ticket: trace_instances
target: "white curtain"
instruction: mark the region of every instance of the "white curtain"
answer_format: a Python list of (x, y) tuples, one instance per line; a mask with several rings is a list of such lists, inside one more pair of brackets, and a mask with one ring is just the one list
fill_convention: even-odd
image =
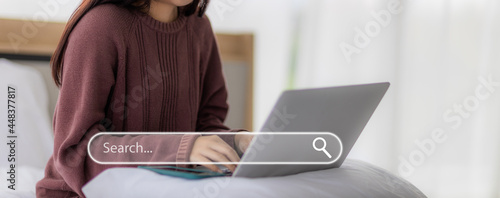
[(392, 83), (390, 89), (353, 149), (349, 157), (361, 159), (383, 167), (409, 180), (430, 197), (500, 197), (500, 86), (500, 2), (493, 0), (441, 0), (437, 1), (361, 0), (352, 1), (330, 0), (305, 0), (301, 6), (297, 47), (294, 83), (297, 88), (388, 81)]

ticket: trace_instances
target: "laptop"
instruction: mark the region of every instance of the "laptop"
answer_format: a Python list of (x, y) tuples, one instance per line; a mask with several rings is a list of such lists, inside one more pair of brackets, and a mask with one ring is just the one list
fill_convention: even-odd
[[(265, 122), (260, 131), (253, 139), (232, 176), (237, 177), (247, 177), (251, 178), (281, 176), (296, 174), (306, 172), (340, 167), (355, 143), (389, 87), (389, 82), (378, 83), (297, 90), (289, 90), (282, 93)], [(312, 141), (307, 135), (308, 131), (311, 135), (315, 132), (328, 132), (333, 134), (339, 139), (339, 143), (328, 140), (316, 141), (318, 137)], [(272, 141), (268, 141), (270, 136), (265, 132), (276, 132), (272, 137)], [(281, 135), (277, 132), (297, 132), (297, 136), (289, 133)], [(278, 163), (276, 159), (292, 162), (290, 164), (284, 163)], [(326, 147), (327, 143), (334, 146)], [(314, 163), (299, 163), (312, 161)], [(334, 163), (320, 163), (329, 161)], [(259, 143), (266, 142), (265, 146)], [(334, 161), (328, 160), (337, 157)], [(248, 153), (254, 153), (251, 157)], [(256, 164), (252, 162), (261, 162)]]

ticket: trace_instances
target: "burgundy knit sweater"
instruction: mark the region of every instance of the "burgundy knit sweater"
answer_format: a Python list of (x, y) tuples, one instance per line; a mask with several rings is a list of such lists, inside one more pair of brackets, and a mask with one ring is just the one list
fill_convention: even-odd
[[(223, 124), (228, 108), (226, 88), (215, 38), (208, 17), (180, 16), (172, 23), (161, 23), (148, 15), (137, 11), (132, 11), (109, 4), (95, 7), (82, 17), (70, 35), (65, 52), (60, 93), (54, 116), (54, 151), (46, 166), (45, 177), (37, 183), (37, 197), (84, 197), (81, 189), (84, 184), (104, 170), (119, 165), (101, 165), (94, 162), (87, 154), (87, 144), (93, 135), (102, 131), (129, 131), (140, 132), (163, 131), (232, 131)], [(154, 146), (153, 153), (164, 153), (150, 156), (152, 161), (184, 162), (188, 160), (196, 135), (170, 135), (166, 136), (141, 136), (141, 143)], [(229, 145), (234, 145), (234, 136), (222, 136)], [(119, 140), (125, 142), (138, 136), (125, 136)]]

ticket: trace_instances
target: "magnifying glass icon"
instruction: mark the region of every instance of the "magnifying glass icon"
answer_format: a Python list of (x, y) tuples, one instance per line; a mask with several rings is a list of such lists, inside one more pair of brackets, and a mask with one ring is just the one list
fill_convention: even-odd
[[(314, 139), (312, 143), (313, 147), (316, 151), (320, 151), (324, 152), (327, 156), (328, 158), (332, 158), (332, 157), (329, 152), (325, 149), (327, 145), (326, 141), (325, 139), (321, 137), (318, 137)], [(323, 146), (320, 148), (316, 146), (316, 142), (318, 141), (322, 141), (323, 142)]]

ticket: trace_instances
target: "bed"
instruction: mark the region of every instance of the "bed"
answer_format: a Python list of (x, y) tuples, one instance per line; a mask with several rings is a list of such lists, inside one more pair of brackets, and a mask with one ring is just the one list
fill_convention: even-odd
[[(147, 170), (132, 168), (112, 168), (103, 172), (84, 186), (83, 191), (87, 197), (198, 197), (202, 198), (221, 197), (426, 197), (417, 188), (407, 181), (373, 165), (348, 158), (340, 168), (310, 172), (281, 177), (251, 179), (226, 177), (197, 180), (188, 180), (160, 175)], [(35, 183), (43, 177), (44, 166), (52, 150), (52, 130), (50, 125), (58, 91), (51, 80), (48, 62), (65, 24), (50, 22), (37, 29), (38, 33), (26, 43), (14, 48), (7, 36), (9, 34), (23, 35), (23, 26), (32, 22), (18, 20), (0, 19), (0, 52), (1, 86), (14, 83), (22, 91), (21, 103), (33, 105), (18, 109), (23, 116), (18, 125), (21, 141), (19, 148), (20, 157), (17, 168), (17, 185), (15, 191), (4, 187), (8, 185), (5, 180), (1, 179), (0, 197), (35, 197)], [(217, 34), (223, 62), (223, 67), (229, 91), (229, 105), (235, 108), (230, 109), (227, 123), (230, 127), (252, 129), (253, 39), (252, 34)], [(2, 158), (0, 162), (0, 172), (8, 172), (8, 163)], [(6, 151), (2, 149), (0, 155), (6, 155)], [(0, 93), (1, 99), (6, 97)]]

